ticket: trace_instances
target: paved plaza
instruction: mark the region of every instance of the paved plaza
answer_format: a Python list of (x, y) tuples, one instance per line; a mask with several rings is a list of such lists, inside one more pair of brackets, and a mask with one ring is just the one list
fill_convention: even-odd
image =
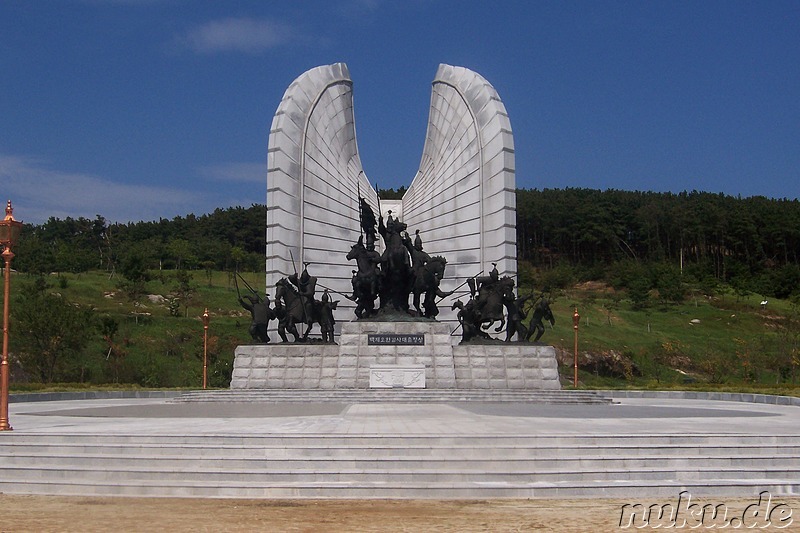
[(471, 435), (670, 435), (794, 435), (800, 433), (800, 410), (798, 406), (696, 399), (654, 398), (615, 398), (613, 405), (561, 405), (477, 402), (396, 404), (356, 403), (170, 403), (170, 398), (125, 398), (117, 399), (28, 402), (10, 403), (10, 417), (15, 433), (196, 435), (301, 434)]

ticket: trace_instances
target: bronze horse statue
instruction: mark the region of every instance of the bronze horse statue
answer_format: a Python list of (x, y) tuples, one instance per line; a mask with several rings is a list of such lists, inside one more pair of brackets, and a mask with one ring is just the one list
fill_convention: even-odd
[(347, 256), (348, 260), (356, 260), (358, 269), (353, 278), (353, 295), (351, 299), (356, 302), (355, 314), (359, 318), (365, 318), (371, 316), (374, 312), (375, 301), (379, 292), (379, 280), (377, 266), (381, 257), (377, 252), (369, 249), (363, 245), (363, 239), (359, 238), (358, 244), (353, 245)]
[[(444, 273), (447, 262), (445, 258), (441, 256), (434, 256), (421, 267), (417, 271), (412, 281), (413, 305), (417, 312), (418, 316), (423, 316), (427, 318), (435, 318), (439, 312), (436, 302), (436, 297), (443, 298), (453, 293), (451, 292), (444, 292), (439, 288), (440, 282), (444, 276)], [(424, 292), (424, 300), (422, 304), (424, 308), (424, 313), (420, 306), (420, 300)]]
[(490, 328), (495, 321), (499, 321), (499, 325), (493, 330), (496, 332), (502, 331), (505, 325), (505, 303), (509, 294), (513, 294), (514, 282), (513, 278), (508, 276), (504, 276), (492, 284), (484, 283), (479, 290), (475, 303), (475, 311), (476, 322), (480, 328), (485, 330)]
[[(276, 314), (278, 318), (278, 332), (283, 342), (288, 342), (286, 335), (287, 331), (293, 335), (295, 342), (307, 340), (314, 323), (320, 323), (320, 301), (313, 300), (312, 313), (308, 313), (300, 295), (287, 279), (283, 278), (276, 283), (275, 299), (276, 303)], [(297, 329), (297, 324), (306, 324), (307, 328), (301, 337)]]

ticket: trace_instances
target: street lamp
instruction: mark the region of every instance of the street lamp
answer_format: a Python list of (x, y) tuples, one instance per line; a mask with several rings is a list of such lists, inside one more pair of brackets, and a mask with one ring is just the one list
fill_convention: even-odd
[(12, 204), (8, 200), (6, 210), (6, 216), (0, 223), (0, 243), (4, 248), (2, 256), (5, 262), (4, 275), (4, 298), (3, 321), (3, 338), (2, 361), (0, 361), (0, 431), (5, 431), (13, 429), (9, 422), (8, 412), (9, 394), (8, 336), (9, 324), (10, 278), (10, 265), (14, 255), (11, 249), (18, 239), (22, 226), (22, 222), (14, 220)]
[(574, 337), (574, 388), (578, 388), (578, 331), (580, 316), (576, 307), (574, 311), (573, 317)]
[(205, 390), (207, 387), (207, 337), (210, 318), (206, 307), (202, 317), (204, 332), (203, 342), (204, 346), (203, 363), (203, 389)]

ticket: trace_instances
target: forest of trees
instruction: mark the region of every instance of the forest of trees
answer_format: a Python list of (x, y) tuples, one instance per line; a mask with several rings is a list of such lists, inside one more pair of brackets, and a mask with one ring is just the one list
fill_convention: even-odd
[(578, 279), (599, 279), (626, 286), (637, 277), (625, 274), (632, 270), (636, 273), (649, 272), (653, 286), (664, 276), (673, 276), (676, 271), (684, 280), (709, 286), (722, 282), (740, 290), (784, 298), (800, 293), (800, 200), (768, 199), (764, 197), (741, 198), (701, 192), (664, 193), (579, 189), (517, 190), (517, 230), (519, 259), (545, 270), (569, 266)]
[[(564, 274), (550, 276), (547, 282), (556, 284), (594, 279), (631, 289), (648, 290), (675, 276), (708, 287), (722, 282), (740, 290), (784, 298), (800, 294), (800, 201), (759, 197), (743, 198), (700, 192), (664, 193), (566, 188), (562, 189), (521, 189), (517, 191), (517, 237), (521, 268)], [(50, 219), (42, 225), (26, 225), (16, 251), (15, 268), (29, 273), (76, 272), (98, 269), (123, 271), (127, 268), (164, 269), (263, 270), (265, 246), (265, 205), (219, 209), (210, 214), (123, 224), (109, 224), (100, 214), (93, 220), (82, 218)], [(383, 190), (382, 197), (387, 198), (403, 191)]]
[(209, 215), (196, 216), (192, 214), (167, 220), (123, 224), (109, 223), (100, 214), (93, 220), (82, 218), (50, 219), (42, 225), (25, 225), (15, 252), (17, 256), (13, 265), (20, 271), (34, 273), (67, 272), (75, 273), (98, 269), (111, 271), (120, 270), (134, 262), (146, 269), (187, 269), (239, 270), (254, 271), (264, 268), (265, 246), (265, 205), (254, 205), (249, 208), (238, 207), (216, 210)]

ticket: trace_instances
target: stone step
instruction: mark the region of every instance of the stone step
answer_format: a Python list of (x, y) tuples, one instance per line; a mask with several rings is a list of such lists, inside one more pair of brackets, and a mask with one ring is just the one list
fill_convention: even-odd
[(236, 390), (222, 390), (190, 391), (170, 399), (171, 403), (215, 402), (355, 402), (361, 403), (372, 402), (406, 402), (413, 403), (436, 402), (510, 402), (560, 404), (610, 404), (612, 399), (593, 391), (569, 390), (520, 390), (506, 389), (502, 390), (476, 389), (461, 390), (457, 389), (336, 389), (332, 390), (276, 389), (238, 389)]
[(46, 467), (19, 468), (13, 467), (3, 469), (2, 478), (8, 482), (26, 483), (41, 480), (69, 480), (78, 478), (85, 482), (126, 484), (143, 482), (158, 483), (182, 482), (187, 483), (256, 483), (263, 481), (269, 484), (282, 483), (306, 483), (309, 487), (330, 482), (347, 482), (353, 485), (381, 482), (401, 487), (410, 483), (506, 483), (510, 484), (570, 482), (575, 483), (604, 481), (610, 485), (630, 480), (690, 483), (700, 481), (710, 477), (718, 480), (767, 479), (774, 483), (800, 483), (800, 470), (728, 468), (705, 469), (688, 471), (677, 469), (626, 469), (605, 471), (601, 470), (537, 472), (523, 472), (510, 470), (491, 472), (465, 471), (454, 468), (450, 470), (415, 468), (411, 471), (395, 471), (383, 468), (342, 468), (336, 471), (307, 469), (295, 471), (283, 470), (239, 470), (233, 469), (221, 471), (210, 469), (150, 469), (146, 467), (118, 469), (87, 468), (72, 468)]
[(521, 459), (536, 460), (609, 460), (613, 459), (666, 460), (670, 458), (685, 459), (721, 459), (777, 457), (800, 457), (800, 444), (790, 444), (761, 446), (756, 443), (730, 444), (705, 447), (691, 445), (654, 443), (637, 446), (610, 446), (604, 447), (580, 445), (543, 446), (511, 445), (501, 442), (480, 446), (473, 444), (450, 445), (440, 444), (404, 446), (400, 447), (377, 443), (352, 442), (307, 443), (288, 446), (284, 443), (266, 443), (262, 445), (244, 445), (186, 444), (181, 442), (139, 443), (133, 441), (129, 443), (71, 442), (64, 440), (50, 443), (23, 441), (0, 443), (0, 456), (7, 458), (18, 456), (45, 457), (59, 457), (82, 456), (115, 458), (145, 456), (157, 459), (173, 457), (179, 459), (191, 458), (228, 460), (251, 459), (313, 460), (319, 456), (326, 459), (367, 458), (396, 459), (403, 458), (433, 460), (453, 458), (503, 460)]
[(103, 467), (103, 471), (145, 468), (162, 468), (166, 470), (217, 472), (222, 467), (229, 471), (270, 472), (341, 472), (356, 469), (367, 471), (374, 469), (390, 472), (452, 471), (495, 472), (512, 472), (541, 474), (566, 471), (577, 473), (596, 471), (608, 472), (646, 469), (664, 471), (678, 468), (705, 471), (711, 469), (745, 468), (753, 470), (770, 468), (780, 464), (777, 470), (787, 472), (800, 469), (800, 456), (792, 455), (735, 456), (706, 458), (698, 456), (690, 457), (638, 456), (634, 458), (586, 457), (565, 456), (554, 458), (511, 458), (497, 459), (482, 457), (438, 457), (390, 455), (369, 457), (353, 455), (336, 457), (315, 456), (311, 457), (272, 457), (229, 458), (222, 456), (203, 456), (108, 454), (90, 454), (84, 453), (72, 455), (16, 453), (4, 456), (3, 470), (14, 468), (40, 468), (87, 469)]
[(219, 450), (226, 453), (241, 451), (246, 454), (296, 450), (306, 453), (317, 451), (353, 450), (378, 452), (396, 450), (414, 454), (448, 453), (454, 451), (461, 453), (472, 450), (494, 454), (532, 452), (545, 454), (569, 452), (584, 455), (666, 454), (670, 452), (708, 456), (732, 454), (773, 453), (793, 453), (800, 450), (800, 434), (763, 436), (745, 435), (687, 435), (683, 441), (668, 435), (614, 435), (600, 436), (540, 435), (536, 436), (514, 435), (422, 435), (336, 434), (228, 435), (190, 436), (180, 435), (62, 434), (14, 433), (0, 434), (0, 449), (28, 447), (44, 450), (57, 449), (61, 447), (106, 450), (125, 449), (133, 450), (148, 449), (148, 453), (158, 450), (180, 449), (185, 450)]
[(326, 481), (311, 485), (305, 482), (285, 483), (271, 483), (261, 480), (250, 483), (235, 482), (210, 484), (174, 481), (163, 483), (149, 481), (131, 482), (124, 484), (57, 480), (28, 482), (21, 488), (19, 482), (0, 476), (0, 492), (23, 494), (49, 494), (103, 496), (252, 498), (288, 499), (292, 498), (385, 499), (419, 499), (552, 498), (577, 497), (610, 498), (634, 498), (638, 495), (645, 495), (649, 498), (662, 496), (674, 499), (678, 493), (685, 490), (694, 495), (713, 496), (735, 496), (752, 497), (754, 485), (775, 495), (800, 495), (800, 483), (796, 478), (762, 479), (750, 477), (746, 479), (724, 479), (710, 478), (688, 482), (657, 480), (622, 480), (609, 484), (606, 480), (571, 482), (533, 482), (513, 483), (505, 482), (425, 483), (413, 482), (399, 486), (379, 481), (355, 483), (348, 481)]

